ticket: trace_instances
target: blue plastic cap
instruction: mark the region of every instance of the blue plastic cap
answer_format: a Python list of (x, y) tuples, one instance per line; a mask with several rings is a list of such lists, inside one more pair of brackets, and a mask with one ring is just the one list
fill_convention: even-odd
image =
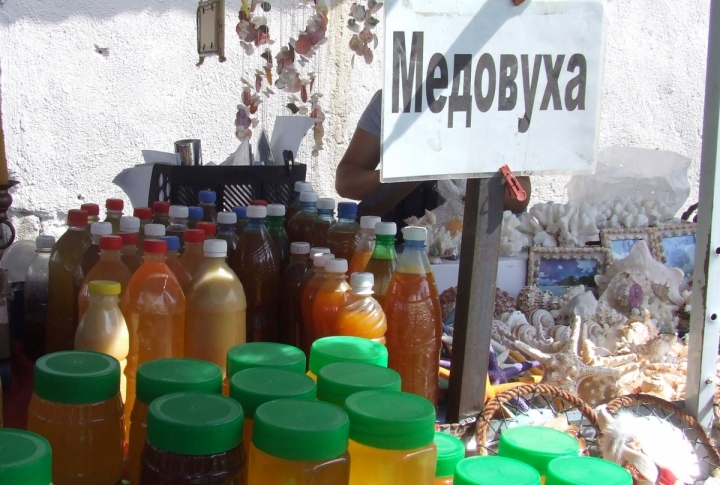
[(200, 203), (206, 203), (204, 204), (215, 203), (216, 201), (216, 193), (213, 191), (207, 190), (203, 190), (198, 193), (198, 196)]
[(247, 209), (247, 207), (241, 206), (237, 206), (232, 208), (232, 211), (236, 214), (238, 219), (246, 219), (247, 217), (246, 213)]
[(339, 202), (338, 205), (338, 214), (340, 218), (350, 218), (354, 219), (357, 215), (358, 206), (357, 203), (349, 202)]
[(191, 219), (202, 219), (204, 215), (204, 211), (203, 208), (196, 206), (191, 206), (189, 207), (188, 208), (188, 218)]
[(176, 236), (162, 236), (158, 239), (166, 241), (168, 251), (175, 251), (180, 249), (180, 241), (178, 237)]

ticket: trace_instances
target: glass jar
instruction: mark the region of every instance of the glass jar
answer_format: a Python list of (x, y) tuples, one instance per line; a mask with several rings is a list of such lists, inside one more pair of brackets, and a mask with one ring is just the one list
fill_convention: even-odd
[(343, 407), (347, 398), (355, 393), (371, 390), (383, 390), (401, 392), (401, 381), (400, 376), (395, 370), (371, 364), (348, 362), (340, 362), (324, 366), (320, 371), (318, 377), (318, 400), (328, 402)]
[(496, 456), (478, 456), (464, 459), (456, 466), (453, 485), (540, 485), (541, 481), (537, 471), (524, 463), (512, 459)]
[(31, 432), (15, 429), (0, 429), (0, 482), (4, 485), (51, 485), (52, 453), (49, 442), (43, 437)]
[(435, 485), (453, 485), (454, 472), (457, 465), (465, 456), (465, 446), (462, 441), (446, 433), (436, 432), (435, 434), (434, 441), (438, 450), (435, 475)]
[(372, 364), (387, 368), (388, 354), (386, 347), (376, 342), (366, 339), (357, 337), (335, 336), (316, 340), (312, 345), (310, 355), (308, 376), (317, 381), (317, 376), (320, 370), (326, 365), (339, 362), (352, 362)]
[(234, 346), (227, 352), (226, 376), (223, 386), (223, 394), (228, 395), (230, 380), (234, 374), (242, 370), (260, 367), (266, 367), (286, 370), (302, 374), (306, 373), (306, 355), (299, 349), (289, 345), (267, 342), (252, 342)]

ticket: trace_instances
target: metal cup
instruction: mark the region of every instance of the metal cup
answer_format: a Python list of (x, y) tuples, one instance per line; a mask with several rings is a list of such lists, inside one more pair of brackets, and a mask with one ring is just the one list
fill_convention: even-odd
[(175, 142), (174, 144), (177, 162), (179, 165), (190, 166), (198, 166), (202, 165), (201, 139), (188, 139), (186, 140), (180, 140)]

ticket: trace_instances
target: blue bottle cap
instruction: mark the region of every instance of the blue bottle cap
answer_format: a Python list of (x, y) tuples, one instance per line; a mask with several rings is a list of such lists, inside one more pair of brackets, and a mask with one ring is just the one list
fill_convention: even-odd
[(232, 211), (236, 214), (238, 219), (246, 219), (247, 217), (246, 213), (247, 209), (247, 207), (241, 206), (237, 206), (232, 208)]
[(357, 215), (358, 204), (351, 202), (339, 202), (338, 205), (338, 217), (346, 219), (354, 219)]
[(204, 215), (204, 211), (203, 208), (196, 206), (191, 206), (189, 207), (188, 208), (188, 218), (191, 219), (202, 219)]
[(167, 245), (167, 250), (170, 251), (174, 251), (179, 250), (180, 246), (180, 241), (178, 237), (176, 236), (162, 236), (158, 239), (166, 241)]
[(211, 203), (215, 203), (216, 201), (216, 193), (213, 191), (207, 190), (203, 190), (198, 193), (198, 196), (200, 203), (210, 204)]

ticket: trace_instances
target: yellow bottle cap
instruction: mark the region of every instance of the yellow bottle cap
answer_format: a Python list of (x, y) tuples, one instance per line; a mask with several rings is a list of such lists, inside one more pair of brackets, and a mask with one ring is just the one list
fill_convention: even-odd
[(121, 287), (120, 283), (114, 281), (96, 280), (88, 283), (88, 289), (89, 293), (93, 295), (106, 296), (115, 296), (121, 294)]

